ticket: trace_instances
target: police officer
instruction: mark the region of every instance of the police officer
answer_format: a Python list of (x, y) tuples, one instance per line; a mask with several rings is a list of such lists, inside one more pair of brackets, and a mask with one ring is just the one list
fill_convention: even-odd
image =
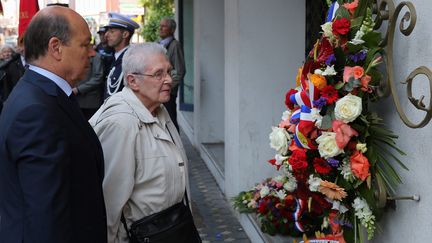
[(113, 48), (115, 52), (114, 55), (114, 59), (107, 77), (106, 84), (106, 88), (104, 94), (104, 99), (123, 89), (123, 84), (122, 59), (123, 55), (129, 46), (131, 38), (135, 30), (135, 29), (139, 28), (139, 25), (128, 17), (124, 15), (116, 13), (109, 13), (109, 24), (104, 27), (108, 30), (105, 35), (107, 41), (107, 45)]

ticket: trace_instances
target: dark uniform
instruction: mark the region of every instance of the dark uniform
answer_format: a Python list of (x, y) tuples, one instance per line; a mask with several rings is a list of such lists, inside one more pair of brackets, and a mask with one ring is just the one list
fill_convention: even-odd
[(122, 61), (123, 56), (126, 51), (126, 49), (117, 59), (113, 61), (109, 72), (107, 76), (106, 87), (104, 98), (105, 99), (110, 96), (122, 90), (124, 86), (123, 82)]
[[(107, 76), (105, 88), (104, 93), (104, 99), (105, 99), (114, 94), (122, 90), (124, 86), (123, 83), (122, 60), (122, 58), (126, 50), (124, 50), (117, 59), (114, 60), (110, 68)], [(109, 13), (109, 23), (103, 28), (107, 29), (114, 28), (120, 29), (124, 29), (128, 31), (133, 35), (135, 29), (139, 28), (139, 25), (128, 17), (124, 15), (117, 13)]]

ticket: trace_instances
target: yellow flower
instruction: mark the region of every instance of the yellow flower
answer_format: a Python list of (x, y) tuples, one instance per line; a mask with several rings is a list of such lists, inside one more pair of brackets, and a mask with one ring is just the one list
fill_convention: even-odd
[(323, 76), (319, 74), (311, 74), (310, 73), (309, 78), (314, 85), (316, 87), (320, 90), (327, 86), (327, 82), (324, 76)]
[(329, 198), (333, 200), (340, 200), (346, 197), (347, 195), (347, 194), (344, 190), (344, 188), (342, 188), (335, 184), (334, 183), (323, 180), (322, 182), (321, 180), (319, 191), (323, 194)]
[(304, 68), (300, 67), (298, 70), (298, 72), (296, 76), (296, 85), (297, 87), (300, 86), (300, 82), (302, 73), (302, 69)]

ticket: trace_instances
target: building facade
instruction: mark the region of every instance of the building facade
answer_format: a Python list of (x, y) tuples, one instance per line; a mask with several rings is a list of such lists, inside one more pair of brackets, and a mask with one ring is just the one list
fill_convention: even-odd
[[(274, 157), (274, 151), (270, 148), (268, 136), (272, 126), (277, 125), (284, 108), (285, 92), (294, 85), (297, 70), (303, 62), (305, 54), (306, 5), (304, 0), (271, 0), (267, 1), (251, 0), (176, 0), (176, 6), (179, 25), (178, 37), (183, 42), (186, 60), (187, 74), (179, 97), (180, 105), (179, 123), (187, 136), (198, 150), (228, 200), (242, 191), (250, 188), (261, 180), (275, 175), (275, 170), (266, 161)], [(372, 106), (399, 136), (398, 145), (408, 154), (403, 159), (410, 171), (399, 170), (404, 182), (397, 190), (397, 194), (405, 196), (420, 195), (421, 201), (396, 201), (396, 210), (389, 209), (380, 223), (382, 230), (371, 242), (427, 242), (432, 236), (430, 218), (432, 214), (432, 187), (428, 185), (432, 166), (427, 160), (432, 154), (429, 143), (432, 132), (429, 125), (419, 129), (413, 129), (406, 126), (399, 117), (391, 96)], [(408, 38), (396, 30), (394, 40), (393, 57), (394, 63), (394, 81), (398, 86), (398, 95), (401, 100), (401, 106), (413, 121), (421, 120), (425, 113), (414, 108), (407, 98), (405, 86), (399, 84), (418, 66), (432, 67), (432, 47), (430, 43), (432, 27), (429, 23), (432, 6), (428, 0), (412, 0), (416, 10), (417, 22), (414, 30)], [(287, 242), (286, 238), (268, 236), (261, 233), (252, 216), (238, 215), (240, 221), (253, 242)], [(430, 106), (431, 88), (426, 77), (419, 75), (413, 87), (414, 96), (425, 95), (426, 107)], [(405, 12), (403, 10), (396, 21), (400, 21)], [(402, 1), (396, 0), (395, 6)], [(387, 32), (384, 25), (382, 31)]]

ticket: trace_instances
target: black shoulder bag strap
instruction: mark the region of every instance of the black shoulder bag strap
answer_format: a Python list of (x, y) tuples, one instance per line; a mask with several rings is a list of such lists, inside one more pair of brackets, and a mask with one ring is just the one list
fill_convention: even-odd
[[(122, 212), (121, 217), (121, 221), (127, 234), (128, 239), (132, 242), (132, 236), (127, 226), (126, 219), (125, 219), (123, 211)], [(185, 186), (185, 192), (184, 196), (186, 204), (187, 207), (190, 208), (189, 203), (189, 201), (187, 191)], [(169, 134), (174, 144), (175, 144), (175, 142), (168, 127), (166, 127)]]

